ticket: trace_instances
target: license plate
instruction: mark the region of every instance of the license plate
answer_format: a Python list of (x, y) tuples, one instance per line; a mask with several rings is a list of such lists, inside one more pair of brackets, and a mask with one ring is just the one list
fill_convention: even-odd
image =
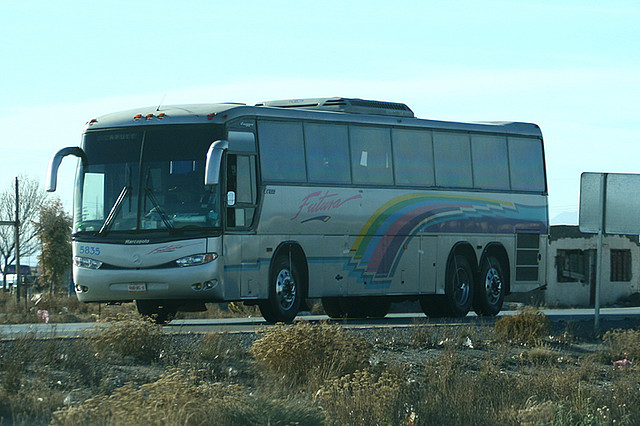
[(131, 293), (139, 293), (146, 292), (146, 284), (144, 283), (132, 283), (128, 285), (128, 291)]

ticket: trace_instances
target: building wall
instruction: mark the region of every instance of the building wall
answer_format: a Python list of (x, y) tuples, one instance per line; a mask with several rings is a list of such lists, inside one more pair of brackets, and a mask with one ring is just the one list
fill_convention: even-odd
[[(597, 258), (595, 254), (597, 246), (597, 234), (582, 234), (574, 227), (551, 227), (550, 244), (547, 255), (547, 289), (545, 293), (545, 303), (550, 306), (590, 307), (591, 285), (595, 285), (595, 274), (581, 281), (573, 282), (558, 282), (558, 266), (557, 262), (559, 250), (593, 250), (593, 257), (594, 265)], [(603, 240), (603, 252), (601, 278), (600, 306), (610, 305), (623, 298), (640, 291), (640, 246), (638, 242), (638, 236), (606, 235)], [(631, 257), (631, 266), (630, 281), (611, 281), (611, 249), (616, 250), (629, 250)]]

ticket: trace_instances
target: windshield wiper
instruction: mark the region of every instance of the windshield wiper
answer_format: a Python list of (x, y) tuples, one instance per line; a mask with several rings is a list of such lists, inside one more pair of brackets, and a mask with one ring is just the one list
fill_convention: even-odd
[(111, 209), (106, 219), (98, 233), (98, 235), (104, 235), (109, 228), (112, 224), (115, 218), (121, 210), (122, 204), (125, 199), (128, 195), (130, 191), (130, 186), (124, 186), (121, 191), (117, 199)]
[(145, 192), (151, 201), (154, 207), (155, 212), (159, 215), (168, 230), (173, 230), (174, 226), (170, 222), (166, 213), (157, 201), (150, 188), (145, 186)]

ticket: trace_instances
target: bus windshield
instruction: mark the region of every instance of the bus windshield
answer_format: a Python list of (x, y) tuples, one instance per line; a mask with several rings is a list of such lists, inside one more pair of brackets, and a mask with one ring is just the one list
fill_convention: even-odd
[(83, 143), (87, 158), (87, 165), (79, 169), (76, 187), (74, 226), (74, 234), (84, 233), (102, 236), (112, 233), (138, 233), (186, 231), (206, 231), (220, 228), (220, 199), (218, 186), (208, 187), (204, 185), (204, 173), (206, 152), (212, 142), (222, 137), (221, 133), (216, 126), (155, 126), (145, 128), (133, 127), (114, 130), (89, 132), (85, 134)]

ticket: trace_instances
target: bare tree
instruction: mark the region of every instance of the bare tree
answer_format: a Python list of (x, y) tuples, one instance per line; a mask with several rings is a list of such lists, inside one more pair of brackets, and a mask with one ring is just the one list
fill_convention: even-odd
[[(34, 222), (38, 217), (39, 211), (46, 197), (46, 192), (40, 188), (39, 182), (26, 176), (22, 175), (18, 178), (19, 220), (20, 257), (34, 255), (40, 246), (37, 236), (37, 229)], [(12, 264), (16, 261), (15, 244), (15, 229), (11, 226), (0, 226), (0, 260), (3, 266), (3, 270), (7, 271), (7, 266)], [(16, 202), (15, 184), (13, 180), (10, 185), (0, 193), (0, 220), (9, 221), (15, 220)], [(6, 275), (5, 273), (3, 285), (6, 289)]]
[(59, 198), (47, 200), (40, 210), (39, 215), (39, 221), (37, 225), (39, 238), (42, 244), (42, 250), (39, 258), (42, 269), (41, 273), (42, 283), (48, 284), (50, 293), (53, 293), (55, 285), (59, 285), (65, 272), (71, 267), (72, 254), (71, 239), (72, 218), (66, 213)]

